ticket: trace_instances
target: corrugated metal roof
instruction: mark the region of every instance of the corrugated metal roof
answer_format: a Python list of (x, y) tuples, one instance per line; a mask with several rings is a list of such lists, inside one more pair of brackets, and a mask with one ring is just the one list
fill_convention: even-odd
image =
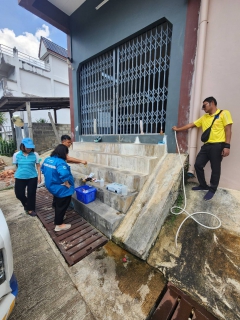
[(47, 39), (43, 37), (41, 37), (41, 42), (42, 40), (47, 49), (52, 51), (53, 52), (57, 53), (57, 54), (62, 56), (66, 58), (68, 57), (68, 53), (67, 50), (60, 46)]

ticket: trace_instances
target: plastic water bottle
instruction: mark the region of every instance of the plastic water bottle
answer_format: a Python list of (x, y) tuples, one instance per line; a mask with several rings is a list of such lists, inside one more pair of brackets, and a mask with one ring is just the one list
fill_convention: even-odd
[(100, 187), (104, 187), (104, 179), (102, 179), (104, 178), (100, 179)]

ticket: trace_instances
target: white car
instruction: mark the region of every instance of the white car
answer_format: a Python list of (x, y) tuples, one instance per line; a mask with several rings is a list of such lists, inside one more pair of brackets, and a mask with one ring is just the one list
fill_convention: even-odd
[(4, 216), (0, 208), (0, 320), (7, 320), (12, 311), (15, 304), (15, 300), (18, 293), (18, 284), (15, 276), (13, 272), (13, 259), (12, 248), (9, 230)]

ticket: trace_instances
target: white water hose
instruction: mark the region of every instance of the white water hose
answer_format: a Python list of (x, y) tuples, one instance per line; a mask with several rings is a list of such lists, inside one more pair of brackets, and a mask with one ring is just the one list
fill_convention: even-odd
[[(184, 166), (182, 161), (178, 143), (176, 134), (176, 130), (175, 132), (175, 139), (179, 156), (180, 161), (182, 168), (182, 174), (184, 198), (184, 208), (179, 207), (177, 206), (173, 206), (170, 210), (172, 214), (177, 215), (178, 215), (184, 212), (187, 214), (187, 217), (183, 220), (178, 229), (175, 238), (175, 245), (177, 248), (177, 241), (180, 230), (182, 226), (187, 219), (191, 218), (200, 225), (205, 228), (210, 229), (216, 229), (220, 228), (221, 224), (221, 220), (215, 215), (209, 212), (195, 212), (190, 214), (190, 213), (185, 210), (187, 203), (186, 198), (186, 194), (184, 182)], [(201, 223), (194, 217), (193, 216), (198, 214), (206, 214), (212, 216), (217, 220), (219, 224), (215, 227), (211, 227)], [(179, 212), (174, 212), (176, 208), (182, 210)]]

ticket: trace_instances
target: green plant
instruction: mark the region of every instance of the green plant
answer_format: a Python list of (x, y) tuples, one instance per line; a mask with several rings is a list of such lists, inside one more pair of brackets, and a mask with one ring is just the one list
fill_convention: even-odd
[(48, 123), (48, 119), (40, 118), (41, 119), (37, 119), (36, 122), (37, 123)]
[(0, 140), (0, 155), (8, 156), (11, 157), (14, 153), (17, 147), (14, 141), (12, 140), (8, 141), (4, 140)]
[(5, 125), (6, 119), (7, 121), (5, 113), (1, 112), (0, 113), (0, 126), (3, 126), (4, 123)]
[[(183, 190), (179, 190), (179, 193), (174, 205), (174, 206), (182, 208), (183, 206), (184, 199), (184, 195)], [(182, 210), (177, 208), (176, 208), (175, 207), (174, 212), (178, 213)]]

